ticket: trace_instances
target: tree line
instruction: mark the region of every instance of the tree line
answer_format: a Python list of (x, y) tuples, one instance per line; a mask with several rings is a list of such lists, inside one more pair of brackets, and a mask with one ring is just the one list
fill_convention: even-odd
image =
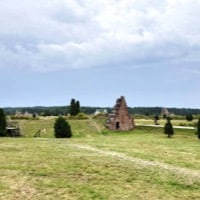
[[(69, 105), (65, 106), (51, 106), (45, 107), (41, 106), (37, 107), (9, 107), (3, 108), (4, 111), (6, 115), (15, 115), (16, 111), (22, 112), (23, 113), (27, 112), (32, 114), (36, 113), (41, 116), (55, 116), (72, 114), (71, 111), (71, 107), (72, 106)], [(128, 107), (129, 113), (132, 114), (147, 115), (145, 116), (154, 115), (160, 115), (162, 108), (163, 107)], [(189, 114), (195, 115), (199, 115), (200, 113), (200, 109), (192, 108), (168, 108), (168, 111), (172, 114), (178, 115), (185, 116)], [(75, 106), (77, 104), (79, 112), (82, 112), (86, 114), (91, 114), (95, 113), (95, 111), (99, 109), (104, 110), (106, 109), (108, 113), (112, 111), (112, 107), (98, 107), (80, 106), (80, 102), (74, 99), (73, 102)], [(71, 102), (72, 104), (72, 99)], [(77, 112), (76, 110), (75, 113)]]

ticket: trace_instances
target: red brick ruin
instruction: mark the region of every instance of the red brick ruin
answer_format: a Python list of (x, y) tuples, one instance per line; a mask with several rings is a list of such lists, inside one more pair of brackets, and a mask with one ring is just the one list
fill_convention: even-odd
[(109, 115), (106, 123), (106, 127), (110, 130), (115, 131), (127, 131), (131, 130), (135, 128), (134, 120), (132, 116), (128, 113), (127, 105), (125, 99), (126, 98), (122, 96), (116, 100), (116, 103), (112, 111)]

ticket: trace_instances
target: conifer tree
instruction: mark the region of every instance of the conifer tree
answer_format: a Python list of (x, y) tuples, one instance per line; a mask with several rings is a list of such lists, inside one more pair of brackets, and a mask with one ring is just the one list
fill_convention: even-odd
[(73, 116), (75, 115), (76, 111), (75, 110), (76, 108), (75, 103), (75, 99), (72, 98), (71, 100), (70, 107), (70, 115)]
[(197, 135), (200, 140), (200, 116), (197, 123)]
[(6, 117), (4, 113), (3, 109), (0, 109), (0, 136), (6, 136), (6, 125), (7, 127)]
[(78, 101), (76, 101), (76, 116), (79, 112), (80, 114), (80, 102)]
[(190, 113), (186, 115), (186, 120), (188, 121), (192, 121), (193, 119), (193, 115)]
[(164, 128), (164, 133), (168, 135), (168, 139), (169, 138), (173, 135), (174, 135), (174, 132), (173, 127), (171, 123), (171, 118), (169, 117), (168, 116), (167, 121)]
[(70, 115), (73, 116), (77, 115), (80, 111), (80, 102), (75, 100), (76, 99), (72, 98), (70, 104)]
[(71, 127), (70, 126), (66, 120), (62, 117), (59, 117), (56, 121), (54, 125), (54, 134), (56, 138), (68, 138), (72, 137)]

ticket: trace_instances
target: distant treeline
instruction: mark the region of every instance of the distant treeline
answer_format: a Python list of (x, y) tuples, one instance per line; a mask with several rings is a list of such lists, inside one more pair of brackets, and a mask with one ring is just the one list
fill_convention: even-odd
[[(43, 116), (47, 116), (68, 115), (70, 112), (70, 107), (68, 106), (57, 106), (45, 107), (40, 106), (36, 107), (10, 107), (4, 108), (4, 111), (6, 115), (15, 115), (16, 111), (19, 112), (23, 113), (27, 112), (31, 114), (37, 114)], [(162, 107), (128, 107), (130, 114), (150, 115), (160, 115), (161, 113)], [(200, 109), (190, 108), (168, 108), (169, 113), (177, 115), (188, 115), (186, 114), (199, 115), (200, 113)], [(91, 114), (95, 113), (96, 110), (105, 110), (105, 108), (109, 114), (113, 108), (107, 107), (82, 107), (81, 106), (80, 111), (86, 114)]]
[[(129, 108), (129, 112), (133, 114), (150, 115), (159, 115), (161, 114), (161, 110), (164, 108), (161, 107), (132, 107), (134, 108)], [(184, 116), (188, 114), (197, 115), (199, 115), (200, 113), (200, 109), (192, 108), (167, 108), (167, 110), (168, 110), (170, 114), (180, 115), (184, 115)]]

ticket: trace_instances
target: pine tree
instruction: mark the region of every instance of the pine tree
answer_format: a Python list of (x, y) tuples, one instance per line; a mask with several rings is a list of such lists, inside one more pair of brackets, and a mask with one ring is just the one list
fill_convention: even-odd
[(70, 104), (70, 115), (73, 116), (77, 115), (80, 111), (80, 102), (75, 100), (75, 99), (72, 98)]
[(170, 138), (173, 134), (174, 136), (174, 132), (173, 127), (171, 123), (171, 120), (168, 116), (167, 121), (164, 128), (164, 133), (168, 135), (168, 138)]
[(72, 98), (71, 100), (70, 107), (70, 115), (72, 116), (76, 115), (76, 103), (75, 99)]
[(80, 102), (78, 101), (76, 101), (76, 116), (79, 112), (80, 114)]
[(188, 121), (192, 121), (193, 119), (193, 115), (190, 113), (186, 115), (186, 120)]
[(6, 125), (7, 127), (6, 117), (4, 113), (3, 109), (0, 109), (0, 136), (6, 136)]
[(154, 123), (155, 125), (159, 125), (157, 121), (159, 120), (159, 117), (160, 116), (156, 115), (154, 117)]
[(200, 140), (200, 116), (197, 123), (197, 135)]
[(56, 121), (54, 125), (54, 134), (56, 138), (68, 138), (72, 137), (71, 127), (70, 126), (66, 120), (62, 117), (59, 117)]

